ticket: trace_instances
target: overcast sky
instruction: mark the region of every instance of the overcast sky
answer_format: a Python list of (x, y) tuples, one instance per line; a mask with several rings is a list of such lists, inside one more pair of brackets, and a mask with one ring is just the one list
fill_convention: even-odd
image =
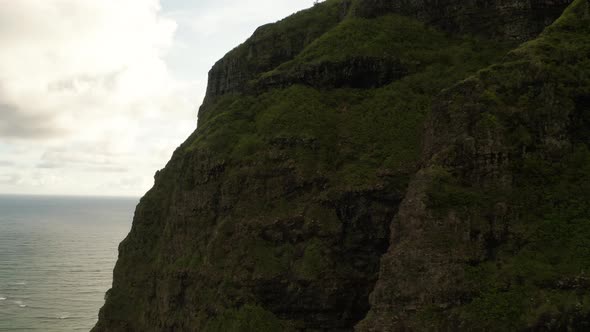
[(0, 128), (0, 193), (31, 194), (140, 196), (153, 185), (153, 173), (165, 165), (174, 149), (196, 128), (197, 110), (204, 95), (208, 71), (215, 61), (247, 38), (260, 25), (278, 20), (294, 12), (313, 5), (311, 0), (0, 0)]

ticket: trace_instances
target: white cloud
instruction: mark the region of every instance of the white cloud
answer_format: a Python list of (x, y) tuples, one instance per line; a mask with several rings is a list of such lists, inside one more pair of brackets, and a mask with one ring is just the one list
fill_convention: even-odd
[[(86, 0), (0, 0), (0, 77), (0, 139), (14, 148), (27, 153), (6, 155), (2, 158), (23, 163), (27, 166), (15, 169), (16, 174), (4, 177), (2, 183), (23, 184), (17, 191), (45, 193), (64, 190), (68, 193), (91, 193), (92, 189), (104, 191), (104, 183), (117, 178), (107, 173), (123, 172), (133, 167), (134, 176), (151, 179), (154, 171), (163, 165), (175, 147), (193, 130), (196, 123), (196, 108), (200, 100), (192, 99), (188, 91), (194, 86), (191, 81), (180, 81), (173, 78), (163, 58), (172, 46), (176, 25), (173, 19), (162, 17), (158, 0), (128, 0), (108, 1)], [(110, 187), (107, 194), (141, 194), (150, 184), (135, 180), (136, 188), (129, 181), (122, 188)], [(153, 144), (168, 153), (154, 153), (148, 144)], [(106, 176), (92, 177), (86, 172), (105, 172)], [(0, 186), (0, 191), (11, 191), (15, 189)], [(79, 177), (78, 181), (71, 181), (70, 177)]]

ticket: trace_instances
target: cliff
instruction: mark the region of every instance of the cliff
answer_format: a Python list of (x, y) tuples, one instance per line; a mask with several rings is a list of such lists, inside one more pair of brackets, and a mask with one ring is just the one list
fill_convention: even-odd
[(176, 151), (167, 166), (156, 174), (154, 186), (138, 204), (131, 232), (121, 244), (112, 286), (94, 331), (323, 331), (586, 330), (590, 323), (590, 277), (586, 273), (590, 265), (590, 141), (590, 18), (588, 1), (515, 0), (457, 1), (329, 0), (276, 23), (259, 28), (250, 39), (226, 55), (210, 70), (208, 92), (200, 111), (198, 128)]

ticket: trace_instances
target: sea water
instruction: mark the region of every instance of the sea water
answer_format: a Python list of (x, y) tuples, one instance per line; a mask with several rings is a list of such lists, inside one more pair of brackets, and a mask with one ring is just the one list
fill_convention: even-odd
[(104, 303), (104, 294), (111, 286), (113, 269), (116, 261), (118, 244), (128, 233), (137, 199), (125, 198), (96, 198), (17, 196), (0, 195), (0, 331), (41, 331), (52, 332), (89, 331), (96, 322), (99, 309)]

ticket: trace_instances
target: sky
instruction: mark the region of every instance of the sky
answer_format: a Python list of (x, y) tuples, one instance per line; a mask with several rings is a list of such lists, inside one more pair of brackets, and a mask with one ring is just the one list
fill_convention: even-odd
[(213, 64), (227, 52), (247, 39), (258, 26), (278, 20), (313, 4), (312, 0), (0, 0), (0, 128), (0, 194), (75, 195), (104, 196), (141, 196), (152, 186), (154, 173), (165, 166), (175, 148), (196, 128), (198, 109), (206, 91), (207, 73)]

